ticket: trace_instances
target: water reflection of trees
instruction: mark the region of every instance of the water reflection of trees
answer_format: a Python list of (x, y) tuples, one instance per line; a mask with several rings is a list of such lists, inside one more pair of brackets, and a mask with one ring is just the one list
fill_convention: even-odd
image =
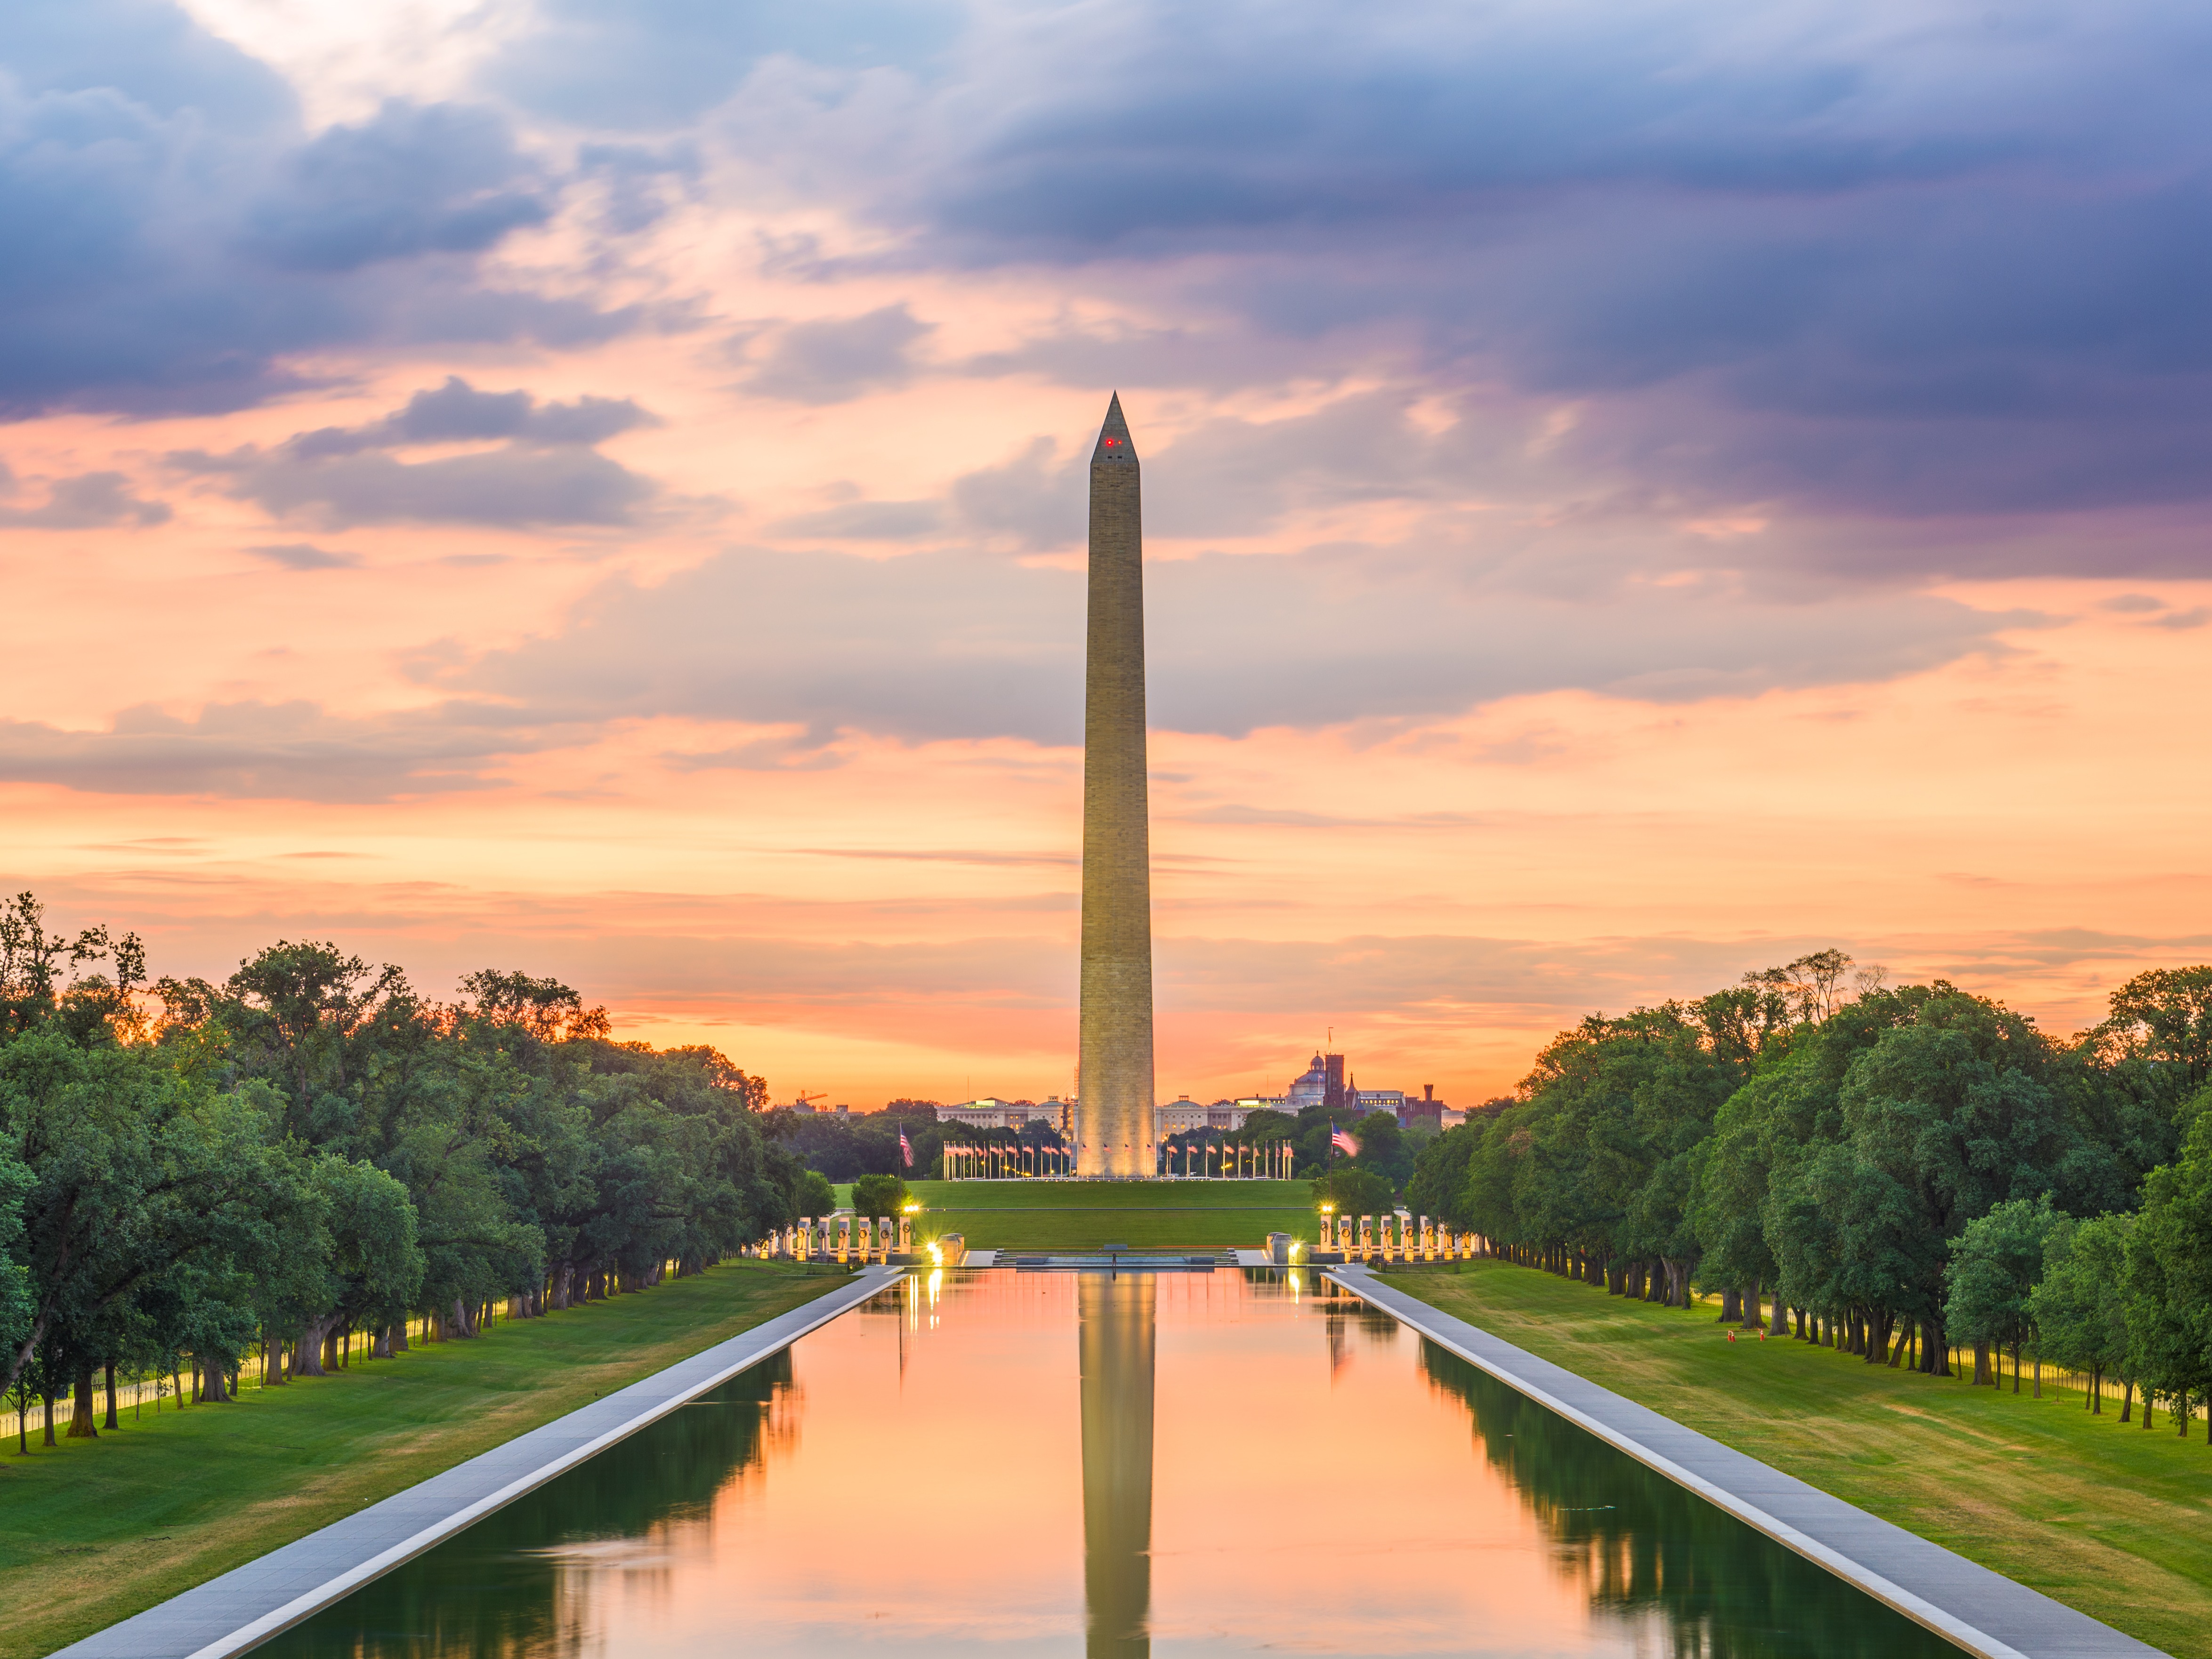
[(1367, 1347), (1384, 1347), (1395, 1343), (1402, 1328), (1396, 1317), (1324, 1279), (1314, 1298), (1322, 1310), (1331, 1375), (1335, 1376), (1350, 1356), (1349, 1334), (1355, 1329), (1360, 1333)]
[(553, 1659), (580, 1651), (591, 1629), (592, 1587), (569, 1576), (600, 1547), (706, 1519), (719, 1491), (793, 1443), (798, 1400), (787, 1349), (568, 1472), (308, 1620), (264, 1650), (284, 1659), (428, 1659), (428, 1656), (464, 1654), (490, 1659)]
[(1860, 1659), (1954, 1656), (1957, 1650), (1928, 1631), (1437, 1346), (1424, 1340), (1421, 1365), (1432, 1383), (1468, 1406), (1477, 1447), (1532, 1509), (1561, 1555), (1563, 1568), (1584, 1585), (1595, 1610), (1619, 1618), (1662, 1620), (1674, 1652), (1714, 1659)]

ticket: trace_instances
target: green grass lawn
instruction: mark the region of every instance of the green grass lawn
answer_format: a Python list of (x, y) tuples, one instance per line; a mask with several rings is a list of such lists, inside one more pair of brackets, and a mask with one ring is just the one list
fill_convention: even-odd
[(238, 1404), (123, 1413), (118, 1431), (42, 1449), (34, 1412), (27, 1456), (16, 1456), (12, 1413), (0, 1469), (0, 1656), (17, 1659), (45, 1654), (323, 1526), (842, 1284), (842, 1274), (743, 1261), (643, 1291), (525, 1322), (495, 1324), (483, 1338), (418, 1347), (391, 1360), (359, 1362), (342, 1374), (264, 1391), (247, 1388)]
[(1897, 1371), (1789, 1339), (1727, 1340), (1714, 1304), (1684, 1311), (1632, 1302), (1533, 1269), (1485, 1261), (1395, 1272), (1389, 1283), (1486, 1330), (2185, 1659), (2212, 1659), (2212, 1446), (2177, 1437), (2173, 1419), (2160, 1412), (2152, 1430), (2118, 1424), (2118, 1400), (2092, 1417), (2079, 1392), (2047, 1389), (2042, 1398)]
[[(1081, 1250), (1115, 1242), (1141, 1249), (1260, 1248), (1270, 1231), (1285, 1231), (1310, 1243), (1316, 1236), (1316, 1218), (1307, 1182), (1244, 1180), (1126, 1182), (1014, 1180), (910, 1182), (915, 1200), (924, 1206), (917, 1236), (924, 1239), (957, 1231), (975, 1249)], [(850, 1204), (850, 1186), (837, 1188), (840, 1204)]]

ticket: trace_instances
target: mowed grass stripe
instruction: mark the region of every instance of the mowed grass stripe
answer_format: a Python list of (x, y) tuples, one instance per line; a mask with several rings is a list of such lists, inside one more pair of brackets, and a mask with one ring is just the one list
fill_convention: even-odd
[[(1115, 1243), (1138, 1249), (1210, 1250), (1261, 1247), (1270, 1231), (1283, 1231), (1310, 1243), (1317, 1237), (1317, 1216), (1306, 1181), (1197, 1180), (1119, 1182), (1013, 1179), (908, 1182), (913, 1200), (923, 1206), (915, 1235), (924, 1242), (946, 1232), (960, 1232), (972, 1249), (1079, 1252)], [(837, 1188), (840, 1204), (851, 1204), (851, 1188)]]
[[(928, 1210), (943, 1206), (967, 1209), (1036, 1207), (1106, 1209), (1275, 1207), (1313, 1209), (1310, 1182), (1301, 1181), (1229, 1180), (1183, 1180), (1123, 1182), (1030, 1179), (908, 1182), (913, 1199)], [(840, 1205), (850, 1206), (852, 1188), (848, 1182), (835, 1188)]]
[(2184, 1659), (2212, 1659), (2212, 1447), (2177, 1437), (2173, 1419), (2161, 1412), (2153, 1429), (2118, 1424), (2116, 1397), (2101, 1417), (2087, 1413), (2080, 1392), (2047, 1388), (2042, 1401), (1948, 1379), (1917, 1376), (1790, 1339), (1728, 1338), (1713, 1302), (1684, 1311), (1630, 1301), (1533, 1269), (1480, 1261), (1398, 1271), (1389, 1282), (1445, 1311)]
[(118, 1431), (44, 1449), (33, 1413), (29, 1456), (15, 1456), (12, 1434), (0, 1462), (0, 1659), (32, 1659), (121, 1620), (811, 1299), (845, 1281), (842, 1274), (742, 1261), (636, 1293), (525, 1322), (495, 1323), (483, 1338), (421, 1346), (388, 1361), (361, 1361), (333, 1376), (244, 1393), (238, 1404), (123, 1413)]

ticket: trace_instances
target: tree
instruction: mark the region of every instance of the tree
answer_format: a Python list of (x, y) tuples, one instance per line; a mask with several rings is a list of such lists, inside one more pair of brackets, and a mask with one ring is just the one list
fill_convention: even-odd
[(328, 1137), (330, 1115), (318, 1110), (325, 1094), (339, 1094), (333, 1104), (343, 1116), (349, 1040), (372, 1024), (386, 999), (411, 1001), (402, 972), (392, 965), (372, 970), (360, 957), (343, 956), (333, 944), (279, 942), (243, 962), (224, 987), (223, 1014), (242, 1043), (267, 1050), (289, 1102), (283, 1128), (316, 1140)]
[[(2127, 1241), (2125, 1285), (2131, 1361), (2148, 1400), (2155, 1393), (2185, 1404), (2189, 1399), (2212, 1397), (2212, 1087), (2191, 1098), (2192, 1121), (2178, 1161), (2151, 1171), (2144, 1183), (2139, 1218)], [(2179, 1425), (2185, 1434), (2189, 1419), (2184, 1415)]]
[(1421, 1149), (1404, 1195), (1408, 1206), (1418, 1213), (1433, 1216), (1457, 1231), (1469, 1231), (1473, 1226), (1465, 1188), (1469, 1166), (1480, 1146), (1480, 1126), (1465, 1122), (1444, 1132)]
[(1945, 1271), (1944, 1324), (1953, 1340), (2011, 1349), (2014, 1394), (2020, 1393), (2020, 1350), (2035, 1331), (2033, 1296), (2044, 1268), (2047, 1240), (2059, 1220), (2045, 1194), (2033, 1200), (2016, 1199), (1995, 1204), (1987, 1212), (1967, 1224), (1954, 1248)]
[(853, 1207), (858, 1214), (867, 1217), (890, 1216), (899, 1212), (909, 1199), (908, 1188), (903, 1180), (895, 1175), (871, 1174), (861, 1176), (853, 1183)]
[(1359, 1119), (1349, 1132), (1360, 1148), (1355, 1160), (1358, 1166), (1389, 1182), (1394, 1191), (1412, 1174), (1415, 1159), (1413, 1151), (1407, 1146), (1395, 1113), (1379, 1109)]
[(2128, 1391), (2121, 1419), (2127, 1419), (2135, 1386), (2125, 1291), (2127, 1245), (2136, 1218), (2124, 1212), (2081, 1221), (2059, 1215), (2045, 1240), (2042, 1272), (2030, 1299), (2029, 1314), (2037, 1332), (2040, 1353), (2056, 1363), (2091, 1376), (2089, 1409), (2101, 1411), (2101, 1383), (2107, 1374), (2122, 1379)]
[(1294, 1139), (1299, 1127), (1297, 1116), (1261, 1108), (1249, 1113), (1242, 1124), (1230, 1137), (1234, 1143), (1243, 1146), (1267, 1146)]
[(350, 1162), (325, 1155), (312, 1160), (307, 1177), (319, 1224), (313, 1264), (315, 1291), (300, 1334), (301, 1375), (323, 1374), (323, 1352), (341, 1333), (365, 1323), (388, 1324), (402, 1316), (414, 1301), (425, 1277), (425, 1259), (417, 1242), (416, 1210), (403, 1183), (366, 1160)]
[(2063, 1189), (2064, 1168), (2075, 1148), (2075, 1126), (2052, 1081), (2057, 1048), (2022, 1017), (1941, 982), (1910, 1000), (1911, 1021), (1887, 1027), (1852, 1059), (1837, 1097), (1838, 1138), (1807, 1158), (1796, 1183), (1811, 1213), (1798, 1212), (1825, 1235), (1824, 1303), (1871, 1322), (1865, 1350), (1870, 1364), (1884, 1357), (1899, 1319), (1919, 1328), (1923, 1366), (1948, 1351), (1942, 1328), (1943, 1271), (1952, 1245), (1969, 1223), (2000, 1202)]
[(1316, 1204), (1333, 1204), (1340, 1218), (1389, 1212), (1394, 1207), (1393, 1187), (1386, 1178), (1370, 1170), (1355, 1166), (1340, 1169), (1335, 1174), (1314, 1181), (1311, 1192)]
[(584, 1010), (579, 994), (555, 979), (534, 977), (520, 971), (505, 972), (486, 969), (465, 976), (459, 983), (465, 1000), (460, 1010), (464, 1017), (489, 1024), (518, 1027), (538, 1042), (550, 1043), (564, 1038), (607, 1037), (611, 1023), (604, 1007)]
[(2169, 1074), (2172, 1096), (2177, 1103), (2190, 1099), (2212, 1081), (2212, 964), (2147, 971), (2135, 975), (2110, 996), (2108, 1018), (2090, 1036), (2109, 1046), (2115, 1057), (2139, 1060)]
[(24, 1233), (23, 1210), (37, 1180), (32, 1170), (12, 1155), (9, 1141), (0, 1139), (0, 1354), (15, 1354), (29, 1334), (33, 1321), (33, 1291), (29, 1265), (22, 1258)]
[(0, 1130), (34, 1177), (21, 1202), (22, 1253), (33, 1287), (29, 1327), (9, 1356), (4, 1389), (43, 1343), (70, 1353), (82, 1387), (114, 1324), (115, 1307), (173, 1269), (227, 1255), (257, 1267), (276, 1245), (272, 1224), (289, 1221), (285, 1183), (266, 1146), (267, 1121), (246, 1101), (180, 1079), (146, 1050), (78, 1048), (50, 1025), (0, 1048)]
[(834, 1187), (828, 1178), (816, 1170), (805, 1171), (799, 1188), (797, 1204), (801, 1215), (817, 1218), (831, 1215), (837, 1207)]

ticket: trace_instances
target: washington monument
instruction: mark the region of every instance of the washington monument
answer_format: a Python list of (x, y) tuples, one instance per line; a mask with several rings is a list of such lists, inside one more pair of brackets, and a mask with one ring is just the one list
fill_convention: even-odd
[(1116, 394), (1110, 402), (1091, 465), (1078, 1128), (1078, 1170), (1096, 1179), (1146, 1179), (1155, 1175), (1153, 1041), (1139, 465)]

